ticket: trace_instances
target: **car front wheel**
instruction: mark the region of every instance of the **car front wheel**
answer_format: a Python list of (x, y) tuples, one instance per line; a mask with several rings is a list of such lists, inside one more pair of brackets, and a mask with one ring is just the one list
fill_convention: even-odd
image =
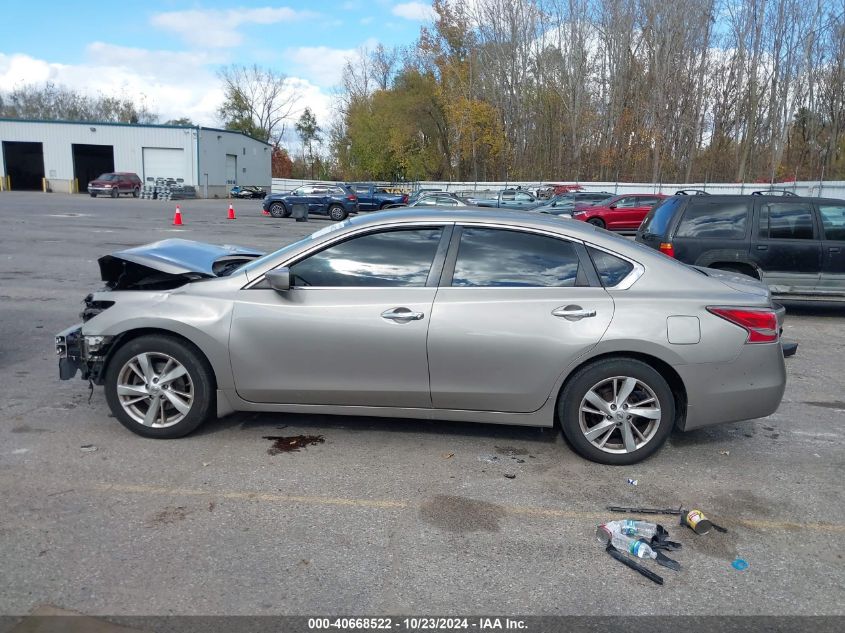
[(213, 372), (201, 352), (192, 345), (174, 337), (151, 335), (132, 340), (117, 350), (107, 368), (105, 380), (105, 395), (112, 413), (128, 429), (142, 436), (167, 439), (181, 437), (193, 431), (210, 416), (213, 404), (214, 385)]
[(660, 373), (644, 362), (630, 358), (614, 358), (597, 361), (579, 370), (568, 382), (558, 401), (558, 414), (564, 436), (580, 455), (592, 461), (612, 465), (626, 465), (639, 462), (656, 452), (669, 436), (672, 430), (675, 412), (674, 399), (670, 386)]
[(269, 211), (272, 217), (279, 218), (287, 217), (289, 214), (286, 210), (284, 205), (279, 202), (275, 202), (269, 205)]
[(119, 192), (118, 188), (114, 187), (111, 191), (111, 196), (112, 198), (116, 198), (119, 196)]
[(592, 218), (586, 221), (591, 224), (600, 228), (606, 228), (606, 225), (604, 221), (599, 218)]

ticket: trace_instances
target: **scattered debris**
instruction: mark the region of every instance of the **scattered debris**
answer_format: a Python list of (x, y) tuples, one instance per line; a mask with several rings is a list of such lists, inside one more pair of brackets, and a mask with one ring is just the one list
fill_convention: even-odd
[(638, 480), (636, 479), (629, 478), (627, 481), (628, 484), (634, 486), (638, 486)]
[(276, 455), (285, 452), (299, 452), (300, 449), (309, 446), (324, 443), (326, 439), (321, 435), (300, 435), (296, 436), (263, 436), (263, 439), (269, 440), (274, 442), (272, 447), (267, 450), (268, 455)]
[(21, 449), (16, 449), (12, 451), (13, 456), (14, 455), (19, 455), (28, 453), (31, 450), (27, 448), (19, 448)]
[(210, 464), (210, 462), (202, 462), (202, 466), (205, 467), (209, 466)]
[(216, 504), (214, 501), (210, 501), (208, 505), (208, 511), (212, 513), (216, 506)]
[(486, 454), (488, 455), (479, 455), (478, 460), (483, 462), (490, 463), (497, 463), (499, 460), (498, 456), (494, 455)]
[(749, 567), (749, 563), (745, 560), (741, 558), (737, 558), (730, 564), (733, 568), (739, 571), (744, 571)]
[(88, 444), (80, 446), (80, 450), (83, 452), (94, 452), (98, 450), (98, 446), (91, 444)]
[(516, 475), (511, 473), (506, 473), (505, 472), (504, 477), (510, 479), (515, 479), (516, 477)]
[(714, 523), (705, 517), (702, 511), (695, 509), (686, 510), (682, 507), (674, 508), (649, 508), (617, 506), (608, 506), (607, 509), (613, 512), (631, 513), (640, 514), (663, 514), (680, 516), (680, 525), (685, 525), (700, 534), (706, 534), (711, 528), (723, 533), (727, 533), (727, 529)]
[(720, 455), (728, 456), (730, 455), (730, 451), (728, 450), (722, 450), (724, 451), (720, 451)]
[(43, 557), (48, 551), (47, 549), (43, 549), (38, 553), (38, 557)]
[(499, 454), (508, 456), (527, 455), (529, 451), (526, 449), (519, 448), (508, 446), (495, 446), (495, 451)]
[(442, 459), (447, 460), (445, 459), (450, 459), (455, 456), (453, 452), (446, 452), (448, 453), (444, 453), (441, 455)]

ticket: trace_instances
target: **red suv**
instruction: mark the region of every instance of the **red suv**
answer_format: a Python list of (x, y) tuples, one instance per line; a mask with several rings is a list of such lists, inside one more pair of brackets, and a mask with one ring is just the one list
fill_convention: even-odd
[(112, 172), (102, 174), (92, 181), (88, 183), (88, 191), (91, 197), (95, 197), (99, 194), (109, 195), (114, 198), (123, 193), (131, 194), (137, 198), (140, 192), (142, 182), (137, 174), (129, 172)]
[(584, 221), (609, 230), (626, 231), (633, 231), (637, 230), (648, 212), (667, 196), (663, 194), (624, 194), (611, 197), (592, 206), (581, 204), (576, 205), (572, 213), (572, 219)]

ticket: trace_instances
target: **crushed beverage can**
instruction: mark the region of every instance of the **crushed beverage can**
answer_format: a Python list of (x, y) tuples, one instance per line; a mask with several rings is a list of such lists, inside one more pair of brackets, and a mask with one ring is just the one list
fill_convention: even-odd
[(703, 535), (708, 533), (713, 527), (712, 522), (704, 515), (702, 511), (696, 509), (692, 509), (682, 516), (682, 524), (685, 524), (698, 534)]

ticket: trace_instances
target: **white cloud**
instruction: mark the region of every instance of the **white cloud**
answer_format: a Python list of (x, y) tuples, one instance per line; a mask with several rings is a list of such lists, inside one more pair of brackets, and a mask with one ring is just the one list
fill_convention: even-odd
[[(0, 90), (8, 91), (25, 84), (52, 82), (91, 96), (102, 94), (144, 102), (150, 110), (160, 115), (162, 121), (186, 116), (201, 125), (220, 126), (216, 113), (223, 95), (219, 81), (210, 65), (219, 62), (214, 57), (202, 52), (179, 52), (130, 48), (96, 42), (87, 46), (87, 58), (84, 63), (71, 65), (51, 62), (21, 54), (0, 54)], [(291, 90), (296, 90), (301, 96), (296, 107), (303, 109), (307, 106), (311, 108), (321, 125), (327, 125), (332, 117), (330, 95), (306, 78), (290, 77), (285, 81)], [(168, 72), (176, 68), (179, 72)]]
[(392, 8), (392, 13), (396, 16), (415, 21), (427, 21), (432, 20), (437, 16), (431, 5), (421, 2), (408, 2), (398, 4)]
[(360, 24), (365, 25), (367, 25), (373, 22), (374, 18), (371, 16), (367, 17), (364, 17), (359, 20)]
[(297, 21), (314, 17), (319, 14), (306, 10), (300, 11), (285, 7), (265, 7), (261, 8), (242, 8), (222, 10), (216, 9), (195, 9), (157, 13), (151, 17), (151, 23), (156, 27), (173, 32), (191, 44), (201, 48), (225, 48), (239, 46), (243, 41), (243, 35), (238, 30), (241, 25), (258, 24), (263, 25)]
[(296, 73), (310, 77), (315, 84), (325, 87), (339, 86), (346, 61), (357, 57), (362, 49), (373, 49), (378, 43), (377, 39), (371, 38), (363, 43), (361, 48), (355, 49), (341, 49), (322, 46), (289, 48), (283, 53), (292, 65)]

